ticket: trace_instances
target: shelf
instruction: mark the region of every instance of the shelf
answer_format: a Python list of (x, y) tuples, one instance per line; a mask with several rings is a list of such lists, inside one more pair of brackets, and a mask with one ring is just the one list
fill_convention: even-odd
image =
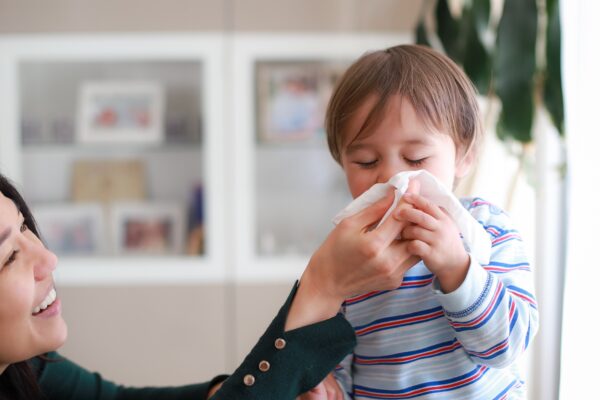
[[(264, 132), (268, 119), (257, 121), (273, 112), (268, 86), (283, 87), (286, 78), (278, 78), (280, 73), (298, 73), (308, 79), (305, 89), (318, 91), (318, 107), (324, 107), (333, 83), (348, 63), (368, 51), (411, 41), (411, 35), (345, 34), (258, 34), (218, 32), (191, 34), (50, 35), (6, 36), (0, 39), (0, 131), (8, 133), (0, 138), (0, 162), (2, 173), (11, 178), (33, 204), (69, 203), (72, 195), (72, 165), (79, 160), (140, 160), (147, 172), (147, 199), (152, 202), (175, 201), (185, 204), (191, 186), (199, 180), (205, 194), (204, 228), (207, 240), (206, 257), (175, 256), (61, 257), (57, 274), (58, 282), (65, 285), (148, 285), (230, 282), (291, 282), (300, 277), (311, 255), (333, 227), (330, 219), (350, 201), (343, 172), (328, 153), (322, 127), (311, 126), (312, 131), (288, 136)], [(166, 92), (165, 114), (172, 122), (163, 124), (163, 129), (177, 132), (174, 137), (196, 137), (187, 143), (165, 141), (152, 145), (119, 142), (92, 145), (79, 143), (80, 87), (86, 81), (115, 81), (124, 79), (158, 81)], [(23, 128), (29, 136), (23, 141), (21, 135)], [(178, 118), (188, 121), (179, 125)]]

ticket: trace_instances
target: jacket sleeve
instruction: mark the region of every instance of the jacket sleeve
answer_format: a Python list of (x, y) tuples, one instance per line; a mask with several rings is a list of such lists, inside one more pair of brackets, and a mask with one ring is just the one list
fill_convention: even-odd
[[(224, 383), (221, 389), (210, 400), (251, 400), (255, 399), (268, 400), (293, 400), (298, 395), (314, 387), (332, 371), (340, 360), (353, 349), (355, 342), (354, 331), (350, 325), (340, 314), (328, 320), (284, 333), (284, 327), (289, 308), (297, 290), (297, 284), (285, 303), (264, 334), (240, 366)], [(205, 400), (210, 386), (224, 380), (225, 376), (217, 376), (211, 382), (175, 387), (160, 387), (134, 388), (121, 386), (102, 378), (100, 374), (91, 372), (55, 353), (49, 353), (43, 358), (33, 359), (33, 366), (37, 373), (40, 387), (48, 400), (132, 400), (136, 399), (153, 400)]]
[(474, 363), (497, 368), (503, 368), (513, 363), (530, 344), (538, 329), (538, 311), (534, 293), (532, 272), (521, 237), (511, 224), (507, 215), (499, 208), (476, 197), (468, 207), (470, 212), (484, 227), (491, 237), (492, 249), (489, 265), (479, 265), (472, 257), (467, 276), (459, 288), (452, 293), (444, 294), (438, 290), (437, 295), (444, 309), (445, 314), (454, 330), (458, 339)]
[[(41, 358), (36, 358), (32, 364), (38, 375), (38, 382), (44, 395), (47, 400), (131, 400), (138, 399), (161, 400), (192, 400), (205, 399), (212, 382), (175, 387), (160, 387), (133, 388), (121, 386), (102, 378), (100, 374), (91, 372), (55, 353), (50, 353)], [(219, 377), (214, 380), (218, 381)]]
[(226, 380), (221, 388), (210, 400), (229, 400), (233, 399), (256, 400), (293, 400), (299, 395), (309, 390), (322, 381), (355, 346), (356, 341), (353, 329), (341, 314), (321, 322), (285, 332), (284, 328), (289, 309), (297, 289), (297, 284), (280, 311), (255, 346), (234, 373)]

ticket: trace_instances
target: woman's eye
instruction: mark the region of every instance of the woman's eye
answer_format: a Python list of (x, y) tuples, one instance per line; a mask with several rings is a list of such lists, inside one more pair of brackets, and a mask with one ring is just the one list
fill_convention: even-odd
[(424, 158), (413, 160), (414, 159), (405, 158), (405, 160), (409, 165), (414, 166), (418, 166), (422, 165), (427, 158), (428, 157), (424, 157)]
[(5, 263), (4, 266), (8, 266), (13, 263), (16, 259), (16, 258), (18, 251), (13, 251)]
[(374, 161), (366, 161), (364, 162), (360, 161), (356, 161), (355, 164), (356, 164), (362, 168), (369, 168), (375, 166), (375, 165), (377, 162), (377, 160), (372, 160)]
[(24, 221), (20, 227), (20, 232), (22, 233), (28, 230), (28, 227)]

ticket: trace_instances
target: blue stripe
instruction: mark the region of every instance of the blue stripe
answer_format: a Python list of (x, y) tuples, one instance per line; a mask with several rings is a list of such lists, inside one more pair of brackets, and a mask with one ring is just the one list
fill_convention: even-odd
[[(358, 385), (354, 385), (355, 389), (367, 391), (383, 395), (396, 394), (400, 395), (420, 389), (426, 389), (433, 386), (452, 384), (462, 380), (467, 379), (477, 374), (482, 369), (484, 369), (480, 377), (475, 380), (463, 385), (448, 389), (436, 389), (404, 398), (411, 398), (424, 395), (427, 393), (438, 393), (455, 390), (467, 386), (476, 382), (485, 376), (489, 369), (485, 367), (479, 366), (467, 373), (454, 378), (437, 381), (426, 382), (403, 389), (397, 390), (388, 390), (372, 388)], [(372, 395), (361, 395), (361, 397), (374, 398), (381, 398), (380, 396)]]
[[(453, 327), (455, 331), (459, 332), (477, 329), (486, 324), (490, 320), (497, 310), (501, 304), (505, 293), (505, 287), (501, 287), (501, 292), (495, 304), (490, 312), (486, 318), (476, 325), (468, 327), (463, 327), (459, 328)], [(468, 323), (477, 319), (478, 317), (471, 319), (471, 321), (465, 322)]]
[(403, 279), (403, 281), (412, 281), (429, 279), (433, 278), (433, 274), (427, 274), (429, 275), (413, 276), (405, 276)]
[(502, 398), (502, 396), (503, 396), (517, 384), (517, 380), (513, 380), (510, 384), (495, 397), (494, 398), (493, 400), (496, 400)]
[(510, 285), (506, 287), (512, 291), (520, 293), (532, 299), (536, 298), (530, 293), (523, 289), (522, 288), (511, 285)]
[(512, 263), (505, 263), (493, 261), (486, 265), (483, 266), (494, 266), (506, 268), (515, 268), (523, 266), (530, 266), (530, 262), (523, 262), (511, 264)]

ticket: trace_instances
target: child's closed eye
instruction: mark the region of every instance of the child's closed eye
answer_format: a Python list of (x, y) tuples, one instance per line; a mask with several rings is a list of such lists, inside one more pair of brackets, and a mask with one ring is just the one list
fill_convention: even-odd
[(363, 168), (371, 168), (375, 166), (377, 164), (378, 160), (376, 158), (375, 160), (369, 161), (355, 161), (354, 163), (360, 167)]
[(417, 167), (422, 165), (427, 159), (427, 157), (422, 158), (418, 159), (411, 159), (404, 157), (405, 160), (409, 165)]

